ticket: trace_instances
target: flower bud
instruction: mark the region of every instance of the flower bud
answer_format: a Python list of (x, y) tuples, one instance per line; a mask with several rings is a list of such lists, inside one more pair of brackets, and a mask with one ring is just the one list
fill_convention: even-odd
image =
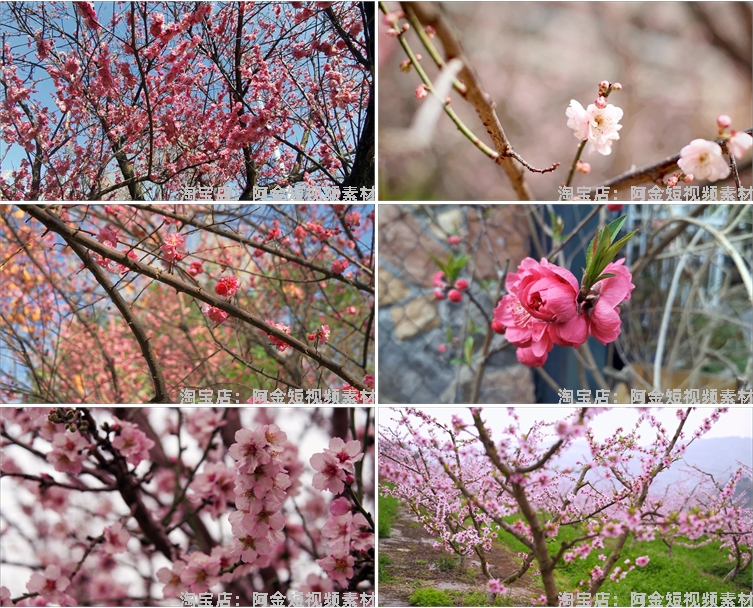
[(348, 474), (344, 480), (346, 485), (350, 485), (354, 483), (355, 482), (355, 478), (352, 474)]
[(436, 299), (439, 300), (444, 300), (446, 296), (443, 289), (435, 289), (434, 294)]
[(467, 280), (463, 279), (459, 279), (455, 284), (455, 288), (461, 291), (464, 291), (468, 289), (469, 284)]
[(502, 322), (495, 319), (491, 322), (491, 327), (494, 332), (500, 334), (504, 334), (506, 329), (506, 328)]
[(603, 109), (606, 108), (607, 104), (607, 100), (604, 96), (600, 96), (594, 102), (597, 108)]
[(683, 179), (684, 182), (689, 184), (693, 182), (694, 178), (693, 174), (686, 174)]
[(622, 89), (622, 85), (618, 82), (616, 82), (611, 85), (612, 90), (617, 91), (623, 90)]
[(587, 174), (590, 172), (591, 168), (590, 164), (578, 160), (577, 165), (576, 163), (576, 168), (580, 173)]
[(414, 93), (416, 98), (420, 100), (424, 99), (426, 97), (428, 93), (425, 84), (422, 84), (416, 88), (415, 93)]
[(447, 240), (448, 240), (448, 243), (455, 246), (460, 244), (462, 240), (460, 236), (456, 235), (450, 235)]
[(442, 354), (446, 352), (447, 348), (446, 344), (442, 343), (444, 344), (437, 345), (439, 346), (437, 348), (439, 353)]
[(677, 175), (671, 175), (667, 182), (667, 187), (673, 187), (677, 185), (679, 180)]
[(448, 296), (449, 300), (455, 303), (461, 302), (462, 300), (462, 293), (456, 289), (451, 289), (448, 294)]
[(407, 23), (403, 23), (402, 28), (401, 28), (403, 33), (408, 31), (410, 29), (410, 25)]
[(400, 71), (404, 73), (409, 73), (412, 67), (411, 61), (407, 59), (400, 62), (399, 67)]
[(731, 124), (731, 118), (727, 115), (720, 115), (717, 119), (717, 124), (721, 129), (726, 128), (728, 128)]
[(599, 91), (600, 95), (603, 95), (608, 89), (610, 85), (609, 81), (604, 80), (599, 83)]
[(415, 56), (418, 61), (421, 61), (422, 59), (422, 55), (420, 53), (416, 53), (416, 55)]
[(622, 210), (624, 206), (623, 204), (607, 204), (607, 209), (610, 211), (618, 211), (616, 212), (622, 211)]

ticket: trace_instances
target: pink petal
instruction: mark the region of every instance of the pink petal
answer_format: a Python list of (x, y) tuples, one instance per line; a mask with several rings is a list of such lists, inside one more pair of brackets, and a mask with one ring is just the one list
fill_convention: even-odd
[(576, 315), (565, 323), (558, 323), (550, 326), (550, 335), (555, 344), (562, 346), (571, 346), (576, 348), (582, 345), (587, 340), (588, 334), (588, 325), (585, 319), (581, 315)]
[(590, 329), (593, 336), (603, 344), (607, 344), (616, 340), (620, 333), (621, 320), (617, 311), (607, 303), (600, 299), (592, 311)]

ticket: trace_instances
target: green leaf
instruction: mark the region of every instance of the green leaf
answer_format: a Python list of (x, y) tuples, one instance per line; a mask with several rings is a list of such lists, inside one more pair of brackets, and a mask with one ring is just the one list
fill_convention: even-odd
[(447, 276), (448, 274), (448, 269), (446, 265), (433, 255), (430, 253), (428, 253), (429, 257), (433, 260), (439, 269)]
[(451, 327), (448, 327), (446, 331), (446, 342), (451, 344), (453, 340), (454, 336), (454, 334)]
[(466, 362), (462, 359), (458, 358), (454, 358), (450, 360), (450, 364), (463, 364)]
[(615, 236), (617, 235), (624, 224), (626, 220), (627, 216), (625, 215), (611, 222), (608, 226), (610, 233), (610, 242), (614, 240)]
[(464, 343), (464, 356), (466, 364), (470, 366), (471, 362), (471, 356), (473, 348), (474, 343), (474, 339), (472, 336), (468, 336)]
[[(587, 249), (586, 256), (586, 268), (590, 268), (593, 255), (597, 238), (595, 236), (591, 241)], [(583, 272), (585, 273), (586, 271), (584, 268)], [(598, 232), (597, 235), (598, 236)]]
[(617, 254), (632, 236), (634, 236), (639, 230), (635, 230), (630, 233), (612, 245), (607, 252), (608, 259), (611, 262)]
[(469, 320), (469, 329), (467, 333), (472, 334), (476, 332), (476, 325), (472, 317)]
[(612, 273), (604, 273), (597, 277), (595, 283), (601, 280), (612, 277), (617, 276), (616, 274)]

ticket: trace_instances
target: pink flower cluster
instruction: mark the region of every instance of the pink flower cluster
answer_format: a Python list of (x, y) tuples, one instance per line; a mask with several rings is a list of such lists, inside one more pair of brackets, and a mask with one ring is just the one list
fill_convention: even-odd
[(324, 344), (329, 341), (330, 333), (330, 329), (328, 325), (322, 325), (318, 331), (314, 333), (310, 333), (308, 336), (308, 341), (318, 341), (319, 344)]
[(216, 307), (210, 306), (205, 306), (202, 311), (209, 319), (218, 325), (224, 322), (228, 318), (229, 314), (226, 312)]
[(345, 488), (345, 484), (351, 484), (354, 472), (354, 463), (359, 461), (363, 458), (360, 441), (354, 440), (345, 443), (342, 439), (335, 437), (330, 441), (329, 448), (320, 453), (314, 454), (309, 461), (312, 467), (317, 471), (313, 479), (313, 487), (321, 491), (329, 490), (335, 494), (341, 494)]
[(224, 276), (220, 278), (214, 289), (217, 294), (223, 297), (232, 298), (238, 291), (240, 287), (240, 283), (237, 277), (230, 275), (232, 276)]
[[(117, 232), (113, 229), (109, 227), (102, 227), (98, 233), (97, 240), (104, 245), (113, 249), (117, 249), (118, 243), (118, 239)], [(115, 268), (112, 267), (113, 261), (99, 254), (93, 254), (94, 261), (103, 268), (109, 271), (113, 271), (116, 269), (123, 274), (127, 273), (130, 270), (125, 266), (119, 263), (115, 263)], [(130, 259), (138, 259), (138, 255), (131, 249), (127, 254)]]
[(120, 452), (126, 459), (130, 463), (136, 466), (143, 460), (149, 459), (149, 450), (154, 447), (155, 443), (147, 437), (145, 433), (138, 428), (136, 424), (125, 421), (121, 421), (116, 418), (116, 423), (113, 428), (115, 429), (116, 435), (112, 442), (112, 446)]
[[(345, 588), (354, 574), (355, 554), (367, 552), (374, 544), (373, 529), (363, 514), (359, 512), (354, 513), (354, 506), (347, 497), (341, 496), (330, 504), (330, 515), (321, 532), (331, 550), (331, 554), (316, 561), (329, 577)], [(346, 483), (350, 484), (354, 479), (354, 464), (363, 458), (360, 441), (354, 440), (346, 442), (339, 438), (334, 438), (330, 441), (329, 448), (312, 456), (310, 463), (316, 471), (313, 482), (314, 487), (322, 491), (329, 490), (338, 495), (344, 491)]]
[(236, 443), (230, 447), (229, 454), (236, 460), (235, 503), (238, 510), (231, 513), (229, 519), (234, 537), (231, 555), (236, 559), (240, 558), (243, 562), (260, 567), (268, 566), (271, 561), (272, 548), (286, 540), (282, 530), (286, 521), (281, 511), (282, 505), (288, 495), (286, 490), (292, 485), (281, 456), (288, 438), (275, 424), (259, 426), (255, 430), (241, 429), (235, 435)]
[(77, 430), (72, 432), (64, 431), (56, 434), (52, 440), (53, 450), (46, 455), (47, 461), (53, 465), (56, 471), (65, 472), (72, 474), (79, 474), (82, 470), (82, 463), (86, 460), (88, 453), (85, 449), (89, 447), (89, 443)]
[[(276, 349), (281, 352), (285, 352), (287, 349), (291, 348), (290, 345), (278, 338), (269, 334), (266, 334), (272, 344), (275, 345)], [(268, 324), (273, 326), (288, 334), (290, 334), (291, 329), (289, 325), (286, 325), (282, 323), (277, 323), (270, 319), (264, 319)]]
[(165, 261), (170, 262), (175, 262), (180, 261), (184, 256), (176, 250), (180, 247), (184, 245), (184, 237), (178, 233), (171, 233), (166, 236), (163, 244), (160, 248), (163, 252)]
[(339, 259), (332, 262), (331, 267), (331, 271), (336, 274), (342, 274), (347, 268), (351, 264), (347, 260), (343, 259)]
[(506, 281), (507, 292), (493, 312), (496, 321), (506, 327), (506, 338), (517, 347), (517, 358), (523, 364), (534, 367), (542, 366), (554, 345), (578, 347), (584, 343), (590, 334), (604, 344), (614, 341), (620, 335), (621, 323), (617, 306), (630, 298), (631, 291), (635, 286), (631, 283), (632, 277), (628, 269), (624, 267), (624, 259), (609, 264), (603, 272), (617, 275), (597, 282), (593, 287), (587, 305), (578, 306), (577, 297), (580, 289), (577, 280), (570, 271), (550, 263), (544, 258), (539, 262), (527, 257), (520, 264), (517, 272), (508, 274)]
[(32, 574), (30, 580), (26, 583), (27, 590), (31, 593), (38, 593), (40, 597), (48, 602), (56, 603), (65, 606), (72, 606), (76, 604), (75, 599), (63, 592), (70, 586), (70, 580), (63, 575), (58, 565), (52, 564), (46, 567), (43, 574), (36, 572)]

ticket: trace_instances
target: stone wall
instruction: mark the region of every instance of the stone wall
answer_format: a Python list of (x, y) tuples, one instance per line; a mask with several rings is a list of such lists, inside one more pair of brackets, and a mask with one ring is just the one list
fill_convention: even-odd
[[(498, 282), (498, 269), (508, 262), (511, 272), (528, 253), (529, 221), (525, 206), (499, 203), (495, 205), (380, 205), (378, 219), (379, 256), (378, 261), (379, 298), (379, 403), (468, 403), (476, 376), (477, 363), (470, 368), (466, 364), (450, 363), (453, 358), (461, 357), (466, 328), (473, 324), (479, 329), (474, 335), (474, 360), (480, 359), (488, 321), (465, 295), (462, 302), (438, 301), (434, 295), (433, 277), (438, 268), (432, 257), (445, 261), (454, 253), (473, 255), (461, 277), (473, 282), (470, 291), (489, 316), (496, 304), (491, 298)], [(530, 370), (517, 362), (513, 347), (503, 348), (505, 338), (494, 334), (479, 397), (479, 403), (533, 403), (534, 389)], [(452, 235), (461, 237), (460, 243), (453, 245), (447, 239)]]

